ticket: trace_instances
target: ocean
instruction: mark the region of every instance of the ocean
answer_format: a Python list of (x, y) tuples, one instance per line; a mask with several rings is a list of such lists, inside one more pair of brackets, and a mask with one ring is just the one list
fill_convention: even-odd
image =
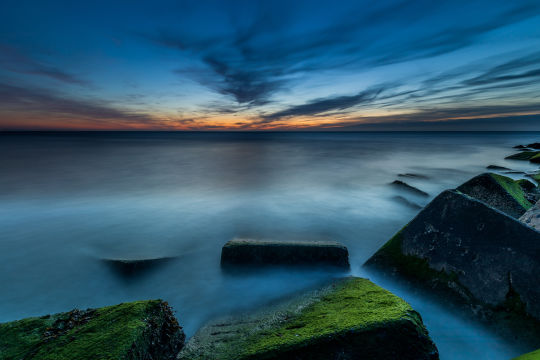
[[(411, 303), (421, 314), (444, 359), (509, 359), (525, 350), (454, 314), (448, 309), (364, 270), (361, 266), (375, 251), (418, 212), (417, 206), (424, 206), (442, 190), (455, 187), (494, 164), (520, 171), (529, 171), (538, 168), (526, 162), (504, 160), (514, 145), (538, 141), (540, 133), (420, 132), (284, 133), (84, 132), (0, 133), (0, 322), (80, 308), (105, 306), (131, 300), (162, 298), (170, 303), (189, 338), (206, 320), (231, 312), (249, 309), (337, 276), (322, 270), (279, 269), (231, 275), (222, 273), (219, 264), (222, 244), (235, 237), (300, 240), (318, 239), (340, 241), (349, 248), (352, 274), (371, 278)], [(168, 261), (130, 276), (118, 272), (103, 259), (173, 257)], [(430, 196), (421, 196), (390, 185), (397, 178), (426, 192)], [(418, 177), (398, 177), (406, 172), (422, 176)]]

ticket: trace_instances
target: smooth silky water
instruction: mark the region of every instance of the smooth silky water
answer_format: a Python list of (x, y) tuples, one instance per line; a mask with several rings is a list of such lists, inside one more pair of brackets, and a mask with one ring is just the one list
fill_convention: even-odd
[[(219, 262), (221, 246), (233, 237), (310, 240), (314, 239), (337, 240), (349, 248), (353, 275), (369, 277), (408, 301), (420, 312), (444, 359), (509, 359), (523, 350), (458, 317), (443, 307), (409, 292), (398, 283), (392, 283), (362, 269), (362, 263), (418, 212), (394, 199), (398, 195), (422, 206), (444, 189), (453, 188), (493, 164), (529, 171), (537, 168), (526, 162), (504, 160), (514, 145), (538, 141), (540, 133), (119, 133), (0, 133), (0, 322), (72, 309), (96, 307), (137, 299), (162, 298), (172, 305), (189, 337), (210, 317), (257, 306), (337, 276), (324, 270), (298, 271), (279, 269), (233, 276), (221, 273)], [(176, 257), (134, 276), (121, 275), (102, 258)], [(389, 185), (400, 173), (424, 174), (428, 179), (400, 178), (429, 193), (427, 198), (404, 192)]]

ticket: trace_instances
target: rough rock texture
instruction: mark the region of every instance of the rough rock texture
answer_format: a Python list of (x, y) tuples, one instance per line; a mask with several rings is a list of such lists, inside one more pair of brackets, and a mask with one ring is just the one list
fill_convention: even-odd
[(438, 359), (437, 349), (429, 337), (420, 317), (405, 301), (365, 279), (351, 277), (343, 279), (315, 291), (306, 292), (258, 311), (216, 320), (201, 328), (187, 344), (178, 356), (178, 360), (218, 360), (301, 359), (320, 360), (375, 359), (381, 360), (400, 359), (407, 360)]
[(157, 300), (126, 303), (96, 309), (78, 310), (0, 324), (0, 359), (5, 360), (33, 359), (48, 360), (60, 360), (141, 359), (173, 359), (183, 346), (185, 336), (167, 303)]
[(475, 199), (456, 191), (447, 190), (440, 194), (408, 224), (367, 261), (366, 266), (400, 274), (420, 282), (432, 288), (450, 292), (468, 303), (496, 310), (500, 307), (525, 314), (540, 320), (540, 289), (537, 285), (540, 271), (540, 233), (509, 216)]
[(490, 173), (485, 173), (475, 177), (458, 187), (457, 190), (484, 202), (490, 206), (500, 210), (513, 217), (518, 218), (526, 212), (532, 205), (527, 199), (527, 196), (519, 184), (511, 178), (496, 174)]
[(538, 350), (525, 354), (513, 359), (514, 360), (540, 360), (540, 350)]
[(540, 201), (539, 201), (524, 214), (519, 218), (520, 221), (533, 228), (537, 230), (540, 230)]
[(307, 242), (285, 241), (275, 241), (244, 239), (235, 239), (228, 242), (223, 246), (221, 256), (221, 265), (225, 267), (244, 265), (302, 265), (306, 266), (321, 265), (332, 266), (342, 268), (349, 268), (348, 251), (346, 247), (340, 243), (328, 241), (313, 241)]

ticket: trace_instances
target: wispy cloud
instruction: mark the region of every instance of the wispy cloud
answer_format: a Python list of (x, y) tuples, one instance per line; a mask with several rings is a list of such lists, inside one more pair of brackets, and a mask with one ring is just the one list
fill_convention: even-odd
[(60, 69), (44, 62), (33, 59), (12, 47), (0, 44), (0, 66), (9, 71), (24, 74), (34, 75), (47, 77), (65, 83), (87, 86), (91, 83), (75, 75)]

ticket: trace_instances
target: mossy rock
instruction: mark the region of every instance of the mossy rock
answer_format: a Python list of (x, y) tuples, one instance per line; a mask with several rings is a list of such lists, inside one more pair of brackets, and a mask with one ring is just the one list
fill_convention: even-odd
[(537, 285), (538, 274), (540, 270), (540, 233), (509, 216), (471, 197), (454, 190), (446, 190), (438, 196), (420, 212), (417, 216), (382, 247), (364, 265), (387, 273), (400, 275), (413, 280), (436, 292), (450, 293), (465, 303), (483, 308), (490, 312), (510, 312), (511, 316), (523, 316), (535, 324), (540, 320), (540, 290)]
[(292, 241), (278, 241), (247, 239), (233, 239), (225, 244), (222, 249), (221, 258), (221, 266), (229, 269), (241, 266), (263, 266), (276, 265), (299, 266), (319, 266), (323, 265), (345, 269), (349, 269), (348, 251), (346, 247), (338, 242), (328, 241), (310, 241), (306, 242)]
[(513, 359), (514, 360), (540, 360), (540, 350), (538, 350), (525, 354)]
[(513, 217), (518, 218), (526, 212), (532, 205), (527, 199), (527, 195), (518, 182), (508, 177), (492, 173), (485, 173), (475, 177), (458, 187), (457, 190), (484, 202), (490, 206), (504, 212)]
[(398, 359), (438, 359), (438, 351), (429, 337), (420, 317), (405, 301), (365, 279), (349, 277), (337, 281), (316, 290), (302, 293), (264, 308), (260, 310), (219, 319), (208, 324), (198, 331), (179, 354), (178, 360), (213, 359), (225, 360), (302, 359), (324, 360), (335, 359)]
[[(530, 181), (526, 179), (519, 179), (515, 181), (522, 189), (525, 193), (531, 192), (536, 190), (537, 186), (533, 183)], [(540, 179), (540, 174), (535, 174), (531, 176), (534, 180), (538, 182)]]
[(539, 155), (540, 155), (540, 151), (523, 151), (518, 153), (505, 157), (505, 159), (518, 160), (530, 160), (535, 157)]
[(183, 346), (185, 336), (167, 303), (157, 300), (133, 302), (95, 309), (75, 310), (69, 312), (26, 319), (0, 324), (0, 359), (5, 360), (33, 359), (38, 360), (59, 360), (160, 359), (173, 359)]

